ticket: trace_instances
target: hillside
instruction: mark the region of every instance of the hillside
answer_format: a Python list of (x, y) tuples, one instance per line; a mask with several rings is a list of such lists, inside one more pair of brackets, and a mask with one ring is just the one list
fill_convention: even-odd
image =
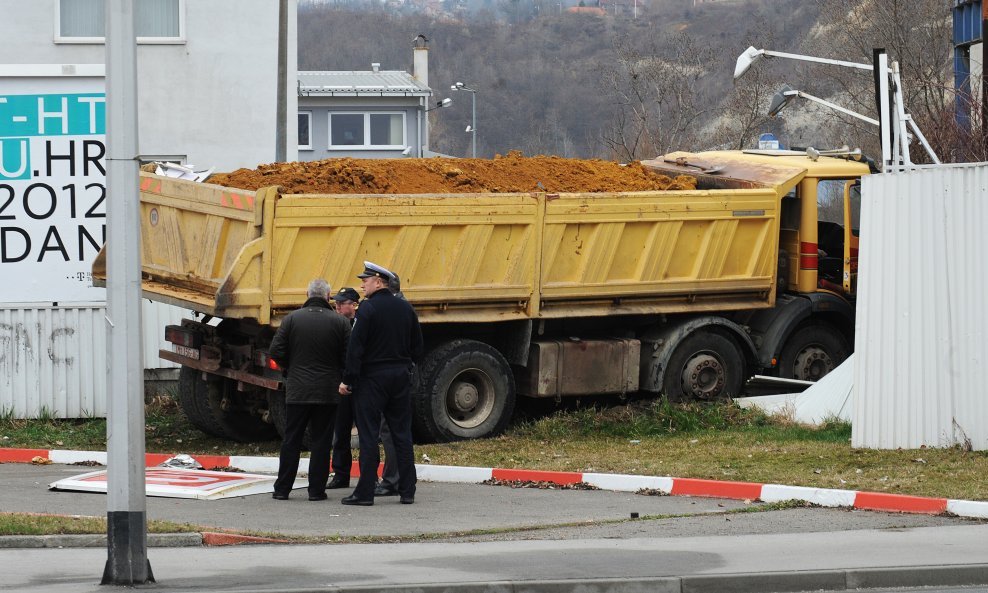
[[(430, 81), (439, 98), (453, 96), (455, 104), (431, 114), (432, 149), (455, 157), (468, 155), (470, 135), (462, 132), (470, 120), (469, 96), (445, 91), (454, 82), (463, 81), (477, 88), (478, 156), (487, 157), (517, 149), (527, 154), (549, 154), (577, 158), (647, 158), (670, 148), (702, 148), (710, 145), (723, 102), (732, 90), (731, 74), (737, 54), (756, 39), (774, 39), (776, 48), (795, 47), (815, 24), (815, 4), (789, 0), (711, 3), (693, 8), (692, 0), (657, 0), (642, 4), (638, 19), (622, 14), (607, 17), (556, 12), (508, 23), (482, 11), (461, 20), (437, 19), (421, 13), (397, 14), (379, 9), (342, 9), (320, 4), (299, 9), (299, 70), (366, 70), (372, 62), (381, 62), (382, 68), (411, 70), (411, 40), (421, 32), (430, 39)], [(628, 115), (650, 109), (640, 120), (638, 128), (676, 129), (665, 137), (643, 139)], [(692, 106), (683, 106), (681, 99), (688, 94)]]

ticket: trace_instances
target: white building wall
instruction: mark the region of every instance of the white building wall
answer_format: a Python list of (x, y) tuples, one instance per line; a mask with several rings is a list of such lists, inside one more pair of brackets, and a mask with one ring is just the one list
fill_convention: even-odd
[[(274, 161), (277, 69), (278, 2), (271, 0), (189, 0), (185, 1), (185, 43), (140, 44), (138, 48), (139, 148), (142, 155), (183, 156), (194, 165), (228, 171)], [(0, 64), (104, 64), (104, 44), (55, 43), (57, 0), (0, 0)], [(289, 139), (287, 160), (298, 160), (294, 142), (297, 136), (297, 94), (294, 87), (297, 69), (297, 3), (289, 2), (287, 135)]]
[(988, 394), (984, 387), (984, 369), (988, 361), (988, 313), (985, 306), (988, 284), (982, 244), (984, 231), (988, 226), (988, 163), (972, 165), (929, 166), (902, 173), (867, 176), (863, 182), (859, 280), (855, 353), (852, 446), (872, 448), (905, 448), (959, 446), (988, 451)]
[[(179, 156), (198, 166), (230, 170), (274, 161), (277, 82), (278, 2), (267, 0), (189, 0), (184, 3), (185, 42), (138, 45), (139, 151), (149, 157)], [(104, 416), (106, 384), (105, 306), (98, 290), (93, 293), (84, 300), (64, 294), (46, 294), (27, 303), (12, 298), (0, 303), (0, 414), (12, 411), (17, 418), (51, 414), (58, 417)], [(57, 0), (0, 0), (0, 96), (9, 85), (5, 81), (31, 82), (39, 93), (63, 84), (49, 66), (42, 77), (19, 75), (19, 65), (99, 65), (86, 71), (100, 88), (105, 49), (102, 43), (55, 43)], [(157, 357), (166, 323), (176, 323), (190, 313), (171, 306), (143, 301), (145, 368), (167, 368), (176, 366)], [(296, 160), (297, 94), (294, 87), (297, 72), (296, 3), (290, 0), (288, 18), (287, 159)], [(0, 278), (11, 280), (5, 271)]]

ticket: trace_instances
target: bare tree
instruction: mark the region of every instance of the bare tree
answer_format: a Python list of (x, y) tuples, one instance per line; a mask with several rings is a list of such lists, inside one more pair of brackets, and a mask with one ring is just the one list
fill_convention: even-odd
[[(805, 45), (807, 53), (871, 64), (874, 48), (885, 48), (891, 59), (899, 62), (905, 106), (943, 161), (985, 159), (983, 137), (984, 127), (980, 117), (975, 118), (973, 131), (958, 127), (954, 117), (955, 92), (953, 86), (951, 0), (823, 0), (820, 21), (814, 35)], [(877, 113), (872, 77), (865, 72), (833, 67), (819, 67), (804, 81), (830, 96), (838, 96), (850, 109), (873, 116)], [(845, 117), (830, 114), (828, 126), (842, 129), (847, 137), (877, 154), (877, 129), (872, 126), (865, 128)], [(927, 155), (918, 145), (911, 149), (914, 161), (922, 162)]]
[(675, 149), (688, 149), (697, 146), (702, 118), (714, 109), (700, 101), (696, 91), (700, 79), (707, 74), (714, 53), (708, 45), (697, 43), (690, 35), (678, 34), (667, 40), (663, 49), (656, 44), (643, 51), (635, 47), (626, 39), (617, 44), (614, 68), (606, 68), (605, 83), (616, 109), (610, 127), (603, 132), (602, 141), (617, 158), (624, 160), (647, 158)]

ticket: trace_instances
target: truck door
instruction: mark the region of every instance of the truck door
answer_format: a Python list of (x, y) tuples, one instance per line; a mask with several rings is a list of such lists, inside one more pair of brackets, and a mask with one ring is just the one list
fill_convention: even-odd
[(856, 284), (858, 268), (858, 254), (860, 219), (861, 201), (861, 186), (860, 181), (849, 181), (845, 184), (844, 193), (844, 242), (843, 265), (843, 280), (842, 284), (845, 294), (852, 296), (856, 294)]

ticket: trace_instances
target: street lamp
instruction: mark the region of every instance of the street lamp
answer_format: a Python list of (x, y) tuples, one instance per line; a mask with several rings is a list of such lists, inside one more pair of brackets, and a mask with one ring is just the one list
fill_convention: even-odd
[(432, 107), (427, 108), (422, 111), (423, 116), (418, 119), (419, 147), (419, 158), (424, 157), (424, 151), (428, 144), (428, 119), (423, 115), (435, 110), (452, 104), (452, 98), (446, 98), (436, 102), (436, 104)]
[(468, 86), (461, 82), (457, 82), (450, 87), (452, 91), (465, 91), (471, 93), (472, 113), (472, 121), (471, 125), (467, 127), (465, 131), (471, 133), (472, 137), (472, 158), (477, 158), (476, 147), (476, 96), (477, 90)]

